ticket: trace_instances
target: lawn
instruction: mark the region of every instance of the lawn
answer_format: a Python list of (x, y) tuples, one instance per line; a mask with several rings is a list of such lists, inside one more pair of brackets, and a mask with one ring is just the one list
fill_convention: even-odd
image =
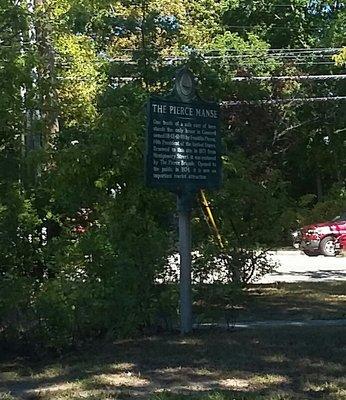
[[(12, 400), (16, 399), (67, 400), (81, 399), (94, 400), (126, 399), (177, 400), (199, 399), (204, 400), (272, 400), (315, 399), (346, 400), (346, 327), (331, 326), (315, 328), (304, 327), (218, 330), (200, 330), (185, 338), (175, 333), (129, 340), (95, 343), (59, 357), (33, 360), (3, 354), (0, 364), (0, 399)], [(239, 314), (247, 318), (278, 319), (279, 315), (290, 319), (343, 317), (345, 310), (345, 293), (343, 284), (288, 284), (277, 286), (250, 287), (250, 295)]]
[[(211, 295), (208, 302), (200, 302), (195, 305), (195, 311), (197, 322), (203, 323), (214, 322), (219, 322), (223, 323), (229, 320), (235, 322), (249, 321), (286, 320), (291, 320), (342, 319), (346, 318), (346, 281), (336, 281), (332, 282), (317, 282), (283, 283), (260, 285), (250, 285), (246, 291), (246, 295), (235, 301), (235, 306), (230, 308), (224, 301), (220, 301), (220, 295), (215, 296)], [(211, 284), (207, 291), (213, 294), (214, 289)]]
[(266, 285), (254, 285), (248, 289), (250, 295), (247, 299), (243, 312), (240, 314), (241, 318), (252, 320), (253, 319), (263, 320), (270, 319), (300, 319), (304, 320), (317, 319), (335, 319), (346, 318), (346, 281), (335, 281), (333, 282), (318, 282), (282, 283)]

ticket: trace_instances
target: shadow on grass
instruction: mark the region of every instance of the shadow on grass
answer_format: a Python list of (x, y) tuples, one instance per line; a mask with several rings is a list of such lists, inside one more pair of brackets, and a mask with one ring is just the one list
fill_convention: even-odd
[(275, 271), (270, 275), (277, 276), (281, 276), (285, 275), (299, 277), (308, 277), (316, 280), (317, 279), (329, 280), (334, 281), (340, 279), (346, 279), (346, 270), (344, 269), (326, 270), (318, 269), (320, 270), (302, 271), (304, 272), (298, 271), (289, 271), (281, 272)]
[[(213, 297), (209, 296), (212, 300), (207, 302), (199, 300), (203, 298), (196, 290), (197, 295), (195, 297), (197, 300), (194, 305), (194, 313), (197, 317), (195, 323), (224, 323), (243, 322), (277, 320), (320, 320), (342, 319), (346, 318), (346, 281), (341, 282), (311, 282), (289, 283), (263, 284), (254, 284), (249, 286), (241, 298), (236, 298), (234, 304), (229, 307), (224, 301), (220, 300), (213, 301)], [(213, 293), (213, 285), (204, 285), (203, 291)]]
[(255, 319), (260, 320), (276, 319), (280, 320), (285, 319), (297, 319), (301, 320), (322, 319), (339, 319), (346, 318), (346, 282), (329, 282), (317, 283), (304, 282), (300, 283), (282, 283), (267, 285), (252, 285), (249, 289), (249, 295), (245, 304), (243, 311), (240, 315), (241, 318), (251, 320)]
[[(96, 345), (81, 352), (64, 357), (58, 362), (32, 365), (24, 362), (2, 363), (0, 370), (0, 391), (12, 393), (15, 399), (28, 398), (29, 394), (32, 399), (75, 399), (79, 398), (94, 399), (127, 398), (186, 399), (190, 396), (211, 400), (236, 399), (341, 399), (346, 398), (345, 364), (346, 354), (346, 328), (334, 327), (315, 328), (265, 329), (255, 331), (220, 331), (197, 332), (186, 338), (174, 335), (137, 340), (121, 341), (111, 344)], [(23, 374), (25, 370), (30, 371), (27, 375)]]

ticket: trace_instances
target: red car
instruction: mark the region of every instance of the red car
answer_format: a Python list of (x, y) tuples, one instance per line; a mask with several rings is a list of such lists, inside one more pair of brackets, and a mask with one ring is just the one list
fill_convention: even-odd
[(321, 254), (325, 256), (335, 256), (336, 254), (335, 247), (336, 239), (343, 235), (346, 235), (346, 211), (339, 216), (330, 221), (308, 225), (293, 233), (294, 242), (294, 246), (300, 248), (307, 256), (317, 256)]
[(335, 248), (336, 254), (340, 254), (344, 252), (346, 256), (346, 234), (343, 234), (338, 237), (335, 242)]

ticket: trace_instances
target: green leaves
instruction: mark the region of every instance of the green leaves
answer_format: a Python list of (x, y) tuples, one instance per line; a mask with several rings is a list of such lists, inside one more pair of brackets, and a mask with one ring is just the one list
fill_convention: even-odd
[(78, 125), (83, 118), (85, 124), (94, 122), (98, 116), (98, 112), (96, 106), (96, 102), (98, 95), (104, 88), (104, 76), (102, 73), (102, 59), (97, 56), (94, 44), (87, 36), (77, 36), (67, 33), (59, 36), (56, 40), (56, 48), (59, 55), (59, 60), (64, 67), (59, 70), (58, 87), (59, 101), (61, 105), (61, 116), (64, 120), (66, 126), (71, 126)]
[(341, 51), (337, 54), (333, 56), (334, 62), (335, 60), (336, 65), (341, 66), (346, 65), (346, 47), (343, 47)]

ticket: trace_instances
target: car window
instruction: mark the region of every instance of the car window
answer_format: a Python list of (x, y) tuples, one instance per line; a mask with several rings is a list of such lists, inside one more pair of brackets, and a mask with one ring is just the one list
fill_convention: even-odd
[(334, 222), (339, 221), (346, 221), (346, 213), (342, 213), (342, 214), (338, 216), (331, 220)]

